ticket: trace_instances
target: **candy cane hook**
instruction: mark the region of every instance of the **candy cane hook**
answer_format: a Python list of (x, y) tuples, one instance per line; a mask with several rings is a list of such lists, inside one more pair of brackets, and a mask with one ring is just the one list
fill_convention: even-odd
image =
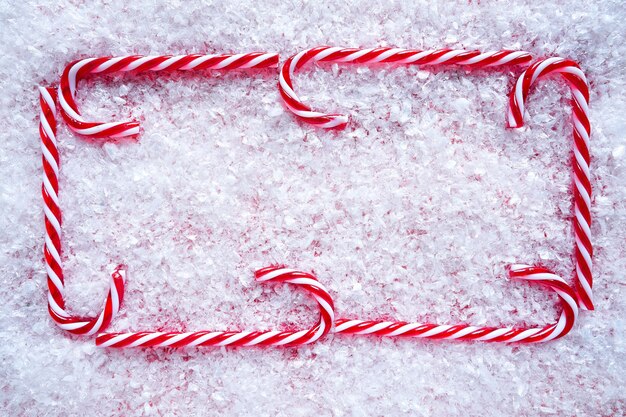
[(59, 327), (71, 333), (90, 335), (105, 329), (109, 324), (112, 318), (118, 313), (123, 297), (126, 271), (123, 265), (118, 266), (112, 274), (109, 291), (103, 309), (99, 315), (93, 318), (86, 318), (74, 316), (65, 310), (64, 293), (64, 278), (61, 259), (61, 230), (62, 218), (58, 195), (59, 189), (59, 155), (56, 139), (56, 89), (39, 87), (41, 109), (39, 130), (41, 142), (43, 169), (43, 174), (42, 194), (44, 203), (45, 225), (46, 230), (44, 248), (44, 255), (47, 274), (48, 290), (48, 310), (52, 318)]
[(508, 115), (508, 126), (514, 128), (518, 128), (524, 125), (523, 117), (525, 110), (525, 102), (531, 86), (540, 78), (554, 73), (562, 75), (569, 85), (572, 93), (574, 153), (573, 163), (574, 177), (574, 205), (575, 215), (573, 219), (575, 234), (575, 272), (577, 279), (577, 295), (581, 309), (588, 310), (594, 310), (592, 287), (593, 283), (592, 270), (593, 247), (591, 241), (591, 202), (592, 190), (590, 176), (590, 138), (591, 130), (588, 105), (589, 99), (589, 88), (585, 75), (578, 65), (573, 61), (560, 58), (548, 58), (534, 63), (521, 75), (510, 95)]
[(92, 122), (84, 118), (79, 111), (75, 101), (77, 81), (91, 74), (110, 74), (116, 72), (130, 72), (139, 73), (149, 71), (170, 71), (179, 70), (183, 71), (253, 69), (276, 67), (278, 63), (278, 55), (270, 53), (249, 53), (232, 55), (212, 55), (146, 56), (136, 55), (132, 56), (91, 58), (76, 61), (68, 65), (63, 72), (59, 88), (59, 100), (61, 107), (61, 114), (71, 129), (81, 135), (97, 138), (134, 136), (138, 134), (140, 125), (138, 121), (110, 122)]
[(534, 282), (553, 291), (558, 295), (563, 310), (557, 322), (534, 328), (514, 327), (478, 327), (465, 324), (450, 325), (397, 321), (369, 321), (353, 319), (337, 319), (334, 332), (342, 334), (367, 335), (394, 337), (406, 337), (453, 340), (467, 340), (491, 342), (509, 342), (530, 343), (545, 342), (565, 336), (572, 328), (578, 316), (578, 306), (575, 299), (575, 292), (562, 278), (543, 268), (524, 265), (512, 265), (508, 274), (515, 279)]
[(292, 78), (295, 72), (309, 62), (327, 62), (365, 64), (393, 64), (430, 66), (435, 65), (461, 65), (468, 69), (474, 69), (518, 65), (529, 63), (532, 58), (529, 53), (521, 51), (510, 51), (506, 50), (482, 53), (478, 51), (441, 49), (424, 51), (396, 48), (372, 48), (364, 49), (321, 46), (305, 50), (287, 59), (280, 69), (278, 86), (282, 99), (289, 110), (298, 118), (304, 122), (324, 128), (344, 128), (348, 122), (348, 116), (341, 114), (317, 112), (302, 102), (294, 90)]
[(334, 318), (334, 306), (332, 298), (324, 286), (320, 283), (314, 275), (279, 266), (272, 266), (255, 271), (255, 278), (257, 282), (289, 283), (303, 289), (312, 295), (318, 304), (320, 313), (318, 321), (314, 326), (307, 330), (293, 331), (210, 331), (184, 332), (143, 332), (121, 333), (105, 333), (97, 336), (96, 341), (97, 346), (114, 348), (129, 347), (168, 347), (223, 346), (239, 347), (262, 346), (283, 346), (287, 347), (298, 346), (312, 343), (318, 340), (329, 332), (333, 324)]

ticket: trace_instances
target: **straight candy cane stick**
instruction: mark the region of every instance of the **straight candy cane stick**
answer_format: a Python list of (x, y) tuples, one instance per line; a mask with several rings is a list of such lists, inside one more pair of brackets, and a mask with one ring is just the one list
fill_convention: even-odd
[(520, 65), (529, 63), (532, 58), (529, 53), (522, 51), (510, 51), (506, 50), (482, 53), (477, 51), (442, 49), (425, 51), (396, 48), (370, 48), (366, 49), (320, 46), (303, 51), (287, 59), (280, 69), (278, 87), (282, 98), (286, 106), (296, 117), (305, 122), (323, 128), (344, 128), (348, 122), (348, 116), (340, 114), (319, 112), (312, 110), (309, 106), (302, 102), (294, 90), (292, 79), (295, 72), (310, 62), (325, 62), (367, 64), (393, 64), (430, 66), (437, 65), (460, 65), (470, 69)]
[(299, 346), (312, 343), (324, 336), (330, 331), (334, 321), (334, 306), (332, 298), (324, 286), (320, 284), (314, 275), (286, 268), (282, 266), (273, 266), (257, 270), (254, 275), (257, 282), (265, 282), (288, 283), (304, 289), (314, 297), (318, 304), (320, 313), (318, 321), (314, 326), (307, 330), (293, 331), (209, 331), (185, 332), (142, 332), (120, 333), (105, 333), (97, 336), (96, 341), (97, 346), (114, 348), (129, 347), (176, 347), (217, 346), (243, 347), (260, 346), (281, 346), (288, 347)]
[(578, 316), (578, 306), (575, 299), (575, 292), (562, 278), (543, 268), (520, 265), (513, 265), (509, 273), (512, 278), (533, 282), (554, 291), (559, 297), (563, 310), (557, 322), (534, 328), (514, 327), (478, 327), (465, 324), (451, 325), (443, 325), (427, 323), (412, 323), (401, 321), (370, 321), (354, 319), (337, 319), (334, 333), (345, 334), (383, 336), (390, 337), (405, 337), (454, 340), (464, 340), (494, 342), (509, 342), (530, 343), (545, 342), (565, 336), (572, 328)]
[(139, 121), (109, 122), (97, 122), (89, 121), (82, 116), (75, 102), (77, 82), (90, 74), (109, 74), (117, 72), (127, 72), (140, 73), (148, 71), (172, 71), (176, 70), (185, 71), (252, 69), (273, 68), (278, 65), (278, 55), (270, 53), (248, 53), (232, 55), (208, 55), (150, 56), (132, 55), (134, 56), (90, 58), (77, 61), (68, 65), (63, 72), (59, 88), (59, 98), (62, 116), (72, 130), (80, 135), (97, 138), (133, 136), (139, 134)]
[(44, 255), (47, 274), (48, 290), (48, 306), (49, 314), (59, 327), (71, 333), (91, 335), (105, 329), (109, 324), (112, 318), (118, 313), (123, 297), (126, 271), (123, 265), (118, 266), (112, 274), (109, 291), (106, 298), (104, 306), (100, 314), (92, 318), (77, 317), (67, 312), (65, 308), (64, 293), (64, 277), (61, 258), (61, 233), (62, 217), (59, 202), (59, 167), (60, 161), (56, 138), (56, 89), (39, 87), (41, 109), (39, 130), (41, 142), (43, 169), (43, 177), (42, 194), (44, 203), (45, 225), (45, 232)]
[(508, 125), (512, 128), (518, 128), (524, 125), (525, 102), (531, 87), (538, 79), (553, 74), (561, 74), (570, 86), (572, 96), (574, 153), (573, 163), (574, 179), (574, 204), (575, 214), (573, 221), (575, 236), (575, 250), (577, 286), (577, 295), (581, 309), (586, 310), (594, 310), (592, 287), (593, 283), (592, 270), (593, 247), (591, 241), (591, 201), (592, 191), (590, 173), (590, 141), (591, 127), (589, 117), (589, 88), (585, 75), (576, 62), (555, 57), (538, 61), (531, 65), (520, 77), (510, 95), (508, 115)]

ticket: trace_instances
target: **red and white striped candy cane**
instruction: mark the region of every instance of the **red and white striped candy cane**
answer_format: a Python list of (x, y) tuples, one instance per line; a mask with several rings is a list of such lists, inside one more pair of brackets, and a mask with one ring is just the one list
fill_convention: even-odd
[(44, 253), (47, 275), (48, 289), (48, 307), (50, 315), (59, 327), (74, 334), (93, 334), (106, 328), (113, 317), (117, 314), (124, 295), (125, 268), (121, 265), (116, 268), (111, 277), (110, 287), (103, 309), (99, 315), (93, 318), (88, 318), (73, 316), (65, 310), (64, 293), (64, 277), (61, 258), (61, 232), (62, 218), (58, 195), (59, 191), (59, 155), (56, 139), (56, 89), (39, 87), (41, 108), (39, 129), (41, 141), (43, 168), (43, 177), (42, 194), (44, 202), (45, 224), (46, 232), (45, 236)]
[(280, 69), (279, 78), (279, 90), (285, 104), (294, 115), (304, 122), (324, 128), (344, 128), (349, 120), (346, 115), (314, 111), (307, 105), (303, 103), (295, 92), (293, 86), (292, 78), (296, 70), (300, 69), (309, 62), (324, 62), (366, 64), (375, 64), (430, 65), (461, 65), (469, 69), (473, 69), (528, 64), (532, 58), (529, 53), (521, 51), (510, 51), (506, 50), (482, 53), (478, 51), (442, 49), (425, 51), (396, 48), (372, 48), (364, 49), (321, 46), (305, 50), (287, 59)]
[(344, 334), (369, 335), (393, 337), (409, 337), (435, 339), (484, 341), (489, 342), (509, 342), (532, 343), (548, 341), (565, 336), (572, 328), (578, 316), (578, 307), (573, 289), (560, 277), (543, 268), (520, 265), (513, 265), (509, 271), (511, 278), (534, 282), (557, 293), (559, 297), (563, 310), (557, 322), (540, 327), (532, 328), (508, 327), (478, 327), (465, 324), (453, 325), (447, 325), (384, 321), (370, 321), (350, 319), (338, 319), (335, 324), (334, 332)]
[(314, 275), (279, 266), (274, 266), (256, 270), (255, 275), (256, 282), (273, 282), (288, 283), (304, 289), (312, 295), (318, 303), (320, 314), (318, 322), (311, 329), (296, 331), (208, 331), (186, 332), (143, 332), (121, 333), (105, 333), (97, 336), (96, 341), (97, 346), (114, 348), (129, 347), (173, 347), (218, 346), (245, 347), (256, 346), (283, 346), (287, 347), (298, 346), (315, 342), (330, 331), (334, 320), (334, 306), (332, 298), (324, 286), (317, 279)]
[(589, 88), (585, 75), (576, 62), (556, 57), (538, 61), (531, 65), (520, 77), (510, 95), (508, 118), (508, 127), (517, 128), (524, 125), (523, 119), (525, 107), (524, 103), (529, 93), (530, 88), (537, 79), (552, 74), (561, 74), (569, 84), (572, 92), (574, 153), (573, 163), (574, 175), (574, 187), (575, 215), (573, 220), (576, 244), (575, 249), (577, 285), (577, 295), (581, 309), (588, 310), (594, 310), (592, 288), (593, 283), (592, 272), (592, 262), (593, 250), (591, 240), (591, 200), (592, 190), (590, 178), (590, 136), (591, 130), (588, 105), (589, 99)]
[(77, 81), (91, 74), (110, 74), (116, 72), (130, 72), (139, 73), (149, 71), (171, 71), (178, 70), (185, 71), (251, 69), (258, 69), (278, 66), (278, 55), (271, 53), (258, 53), (252, 53), (229, 55), (212, 55), (144, 56), (139, 55), (115, 57), (88, 58), (71, 63), (64, 69), (59, 88), (59, 98), (62, 116), (73, 131), (82, 135), (96, 138), (133, 136), (139, 133), (139, 121), (111, 122), (94, 122), (86, 120), (80, 113), (75, 102)]

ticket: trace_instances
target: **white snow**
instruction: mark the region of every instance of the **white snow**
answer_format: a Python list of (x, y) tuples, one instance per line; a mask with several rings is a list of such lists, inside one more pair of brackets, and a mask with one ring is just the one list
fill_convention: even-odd
[[(621, 1), (512, 2), (313, 2), (189, 2), (32, 0), (0, 3), (0, 208), (0, 411), (11, 416), (173, 415), (336, 416), (527, 416), (550, 415), (614, 416), (626, 414), (625, 297), (624, 291), (626, 210), (625, 122), (626, 8)], [(305, 48), (323, 44), (350, 47), (396, 46), (409, 48), (526, 49), (536, 57), (561, 56), (579, 61), (591, 84), (594, 273), (596, 312), (583, 312), (573, 332), (557, 342), (532, 346), (334, 336), (302, 349), (105, 350), (94, 347), (94, 339), (68, 336), (55, 327), (46, 310), (37, 85), (56, 84), (66, 63), (85, 57), (136, 54), (279, 52), (283, 60)], [(504, 267), (513, 262), (544, 264), (572, 282), (571, 131), (569, 93), (563, 81), (541, 81), (528, 98), (527, 128), (505, 130), (507, 96), (521, 69), (470, 73), (457, 69), (322, 66), (305, 70), (294, 77), (296, 91), (316, 109), (350, 114), (352, 123), (343, 132), (326, 132), (299, 123), (280, 105), (276, 71), (96, 77), (80, 83), (78, 104), (84, 115), (103, 121), (139, 118), (144, 129), (138, 140), (94, 141), (76, 137), (61, 123), (59, 130), (67, 306), (76, 313), (93, 314), (100, 308), (114, 264), (129, 264), (126, 300), (110, 330), (240, 330), (300, 328), (315, 322), (315, 303), (289, 287), (254, 284), (252, 269), (277, 262), (315, 273), (334, 295), (338, 317), (397, 319), (480, 325), (536, 325), (555, 320), (559, 311), (555, 297), (537, 288), (507, 280)]]

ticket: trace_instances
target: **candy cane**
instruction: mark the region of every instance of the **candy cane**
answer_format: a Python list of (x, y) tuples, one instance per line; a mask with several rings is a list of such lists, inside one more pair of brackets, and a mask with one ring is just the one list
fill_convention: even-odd
[(554, 73), (561, 74), (569, 84), (572, 93), (574, 152), (573, 166), (574, 172), (574, 187), (575, 215), (573, 219), (576, 240), (575, 249), (577, 285), (577, 295), (581, 308), (585, 310), (594, 310), (592, 288), (593, 283), (592, 272), (592, 262), (593, 250), (591, 240), (591, 201), (592, 189), (590, 179), (590, 152), (589, 147), (591, 128), (588, 114), (589, 88), (585, 75), (576, 62), (559, 58), (549, 58), (534, 63), (521, 75), (510, 95), (508, 118), (508, 127), (517, 128), (523, 126), (524, 104), (532, 84), (539, 78)]
[(575, 299), (575, 292), (562, 278), (543, 268), (524, 265), (512, 265), (509, 273), (512, 278), (534, 282), (555, 292), (559, 297), (563, 310), (557, 322), (536, 328), (506, 327), (478, 327), (465, 324), (453, 325), (447, 325), (384, 321), (370, 321), (351, 319), (339, 319), (335, 322), (336, 326), (333, 332), (343, 334), (368, 335), (394, 337), (409, 337), (435, 339), (460, 340), (469, 340), (493, 342), (509, 342), (532, 343), (550, 341), (564, 336), (571, 330), (578, 316), (578, 306)]
[(162, 56), (133, 56), (92, 58), (80, 60), (69, 64), (63, 73), (59, 88), (59, 98), (62, 116), (73, 131), (82, 135), (96, 138), (133, 136), (138, 134), (140, 125), (138, 121), (110, 122), (92, 122), (85, 119), (80, 113), (75, 102), (77, 82), (89, 74), (110, 74), (116, 72), (130, 72), (139, 73), (149, 71), (170, 71), (179, 70), (183, 71), (253, 69), (276, 67), (278, 63), (278, 55), (269, 53), (249, 53), (232, 55), (196, 55)]
[(121, 265), (116, 268), (111, 277), (110, 289), (106, 298), (104, 307), (100, 314), (93, 318), (84, 318), (71, 315), (65, 310), (64, 293), (64, 277), (61, 259), (61, 229), (62, 219), (58, 196), (59, 188), (59, 155), (56, 139), (56, 91), (52, 88), (40, 88), (40, 104), (41, 108), (39, 129), (41, 141), (43, 168), (43, 177), (42, 194), (44, 203), (45, 223), (46, 235), (45, 233), (44, 254), (47, 274), (48, 290), (48, 310), (52, 318), (59, 327), (71, 333), (91, 335), (106, 328), (113, 317), (117, 314), (124, 295), (125, 268)]
[(324, 286), (320, 283), (314, 275), (279, 266), (273, 266), (257, 270), (254, 277), (257, 282), (265, 282), (288, 283), (304, 289), (314, 297), (318, 304), (320, 313), (318, 321), (313, 327), (307, 330), (293, 331), (242, 331), (238, 332), (226, 331), (164, 332), (103, 333), (97, 336), (96, 341), (97, 346), (118, 348), (125, 347), (170, 347), (221, 346), (241, 347), (260, 346), (298, 346), (315, 342), (329, 332), (334, 320), (334, 306), (332, 298)]
[(303, 103), (294, 91), (292, 79), (295, 71), (301, 69), (307, 62), (329, 62), (362, 64), (387, 63), (409, 65), (461, 65), (469, 69), (473, 69), (517, 65), (529, 63), (532, 58), (529, 53), (521, 51), (502, 51), (481, 53), (480, 51), (455, 50), (445, 49), (424, 51), (396, 48), (374, 48), (364, 49), (321, 46), (303, 51), (287, 59), (280, 69), (279, 78), (279, 90), (285, 104), (294, 115), (305, 122), (324, 128), (344, 128), (348, 122), (348, 116), (340, 114), (331, 114), (314, 111), (307, 105)]

